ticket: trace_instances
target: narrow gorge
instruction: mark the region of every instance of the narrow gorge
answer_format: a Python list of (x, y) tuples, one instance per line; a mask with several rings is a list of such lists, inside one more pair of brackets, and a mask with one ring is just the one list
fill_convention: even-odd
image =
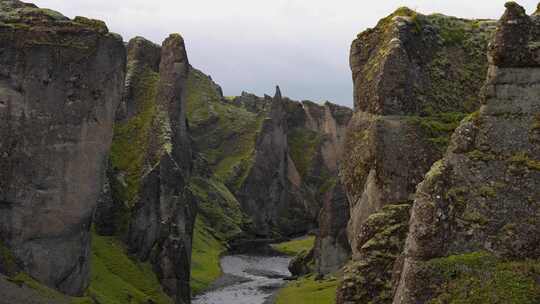
[(356, 36), (350, 48), (354, 109), (327, 101), (323, 103), (289, 98), (277, 85), (271, 95), (258, 96), (248, 92), (229, 97), (210, 75), (191, 64), (188, 39), (173, 32), (160, 45), (140, 36), (125, 41), (102, 21), (81, 17), (69, 18), (56, 11), (16, 0), (0, 0), (0, 304), (192, 304), (394, 304), (433, 303), (540, 304), (540, 10), (530, 15), (516, 2), (507, 2), (501, 20), (466, 19), (437, 14), (424, 14), (403, 6)]

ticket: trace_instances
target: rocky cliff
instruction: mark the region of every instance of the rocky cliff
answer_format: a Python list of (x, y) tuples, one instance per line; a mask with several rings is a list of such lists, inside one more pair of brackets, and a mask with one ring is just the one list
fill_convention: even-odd
[(190, 303), (190, 269), (192, 238), (196, 210), (194, 198), (189, 189), (194, 157), (186, 117), (185, 86), (190, 68), (183, 40), (180, 35), (173, 34), (166, 39), (161, 47), (141, 37), (134, 38), (128, 44), (128, 68), (123, 104), (118, 108), (108, 172), (108, 182), (105, 186), (95, 218), (96, 232), (100, 235), (114, 235), (126, 241), (128, 254), (136, 257), (140, 263), (150, 262), (165, 292), (179, 303)]
[[(125, 49), (120, 37), (109, 32), (104, 22), (78, 17), (71, 20), (58, 13), (14, 0), (7, 0), (0, 3), (0, 131), (0, 237), (2, 252), (0, 270), (4, 273), (23, 271), (46, 285), (71, 295), (81, 295), (89, 283), (90, 228), (105, 169), (105, 163), (112, 137), (115, 110), (122, 97), (125, 72)], [(11, 261), (11, 268), (4, 265)]]
[[(271, 237), (288, 236), (305, 232), (318, 226), (317, 220), (322, 203), (322, 194), (332, 191), (337, 179), (337, 170), (347, 123), (351, 116), (349, 109), (328, 103), (322, 106), (308, 101), (298, 102), (282, 96), (278, 88), (274, 97), (267, 96), (261, 97), (246, 93), (236, 97), (224, 97), (220, 87), (200, 71), (193, 69), (188, 78), (188, 115), (196, 149), (201, 152), (210, 169), (210, 177), (214, 185), (223, 184), (235, 199), (230, 201), (236, 211), (218, 215), (225, 218), (228, 225), (234, 227), (238, 237)], [(209, 207), (201, 211), (206, 217), (219, 221)], [(223, 191), (212, 191), (214, 197), (224, 197)], [(242, 231), (252, 235), (247, 236)]]
[(350, 203), (350, 219), (347, 230), (353, 256), (352, 262), (346, 269), (343, 283), (338, 292), (339, 303), (356, 303), (366, 301), (389, 303), (392, 299), (391, 281), (395, 262), (401, 252), (406, 234), (409, 210), (417, 185), (434, 162), (441, 158), (453, 131), (466, 114), (475, 110), (479, 104), (477, 94), (481, 87), (487, 67), (486, 52), (489, 38), (495, 27), (495, 23), (487, 20), (467, 20), (441, 15), (423, 15), (406, 8), (402, 8), (380, 21), (375, 28), (362, 32), (352, 44), (350, 60), (354, 83), (355, 101), (355, 114), (350, 125), (345, 147), (344, 165), (341, 175)]
[(540, 109), (538, 44), (540, 40), (540, 19), (537, 15), (527, 16), (524, 9), (515, 3), (508, 2), (489, 50), (489, 72), (482, 96), (482, 108), (461, 123), (453, 136), (450, 147), (442, 159), (433, 166), (417, 190), (411, 217), (400, 280), (393, 303), (427, 303), (452, 302), (475, 303), (479, 301), (510, 303), (536, 303), (540, 301), (539, 265), (540, 251), (539, 224), (540, 212), (540, 150), (538, 132)]

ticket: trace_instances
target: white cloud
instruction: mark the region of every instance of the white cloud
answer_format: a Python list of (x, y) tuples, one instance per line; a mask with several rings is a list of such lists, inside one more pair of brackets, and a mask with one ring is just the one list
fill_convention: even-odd
[[(171, 32), (180, 32), (186, 41), (191, 63), (213, 77), (223, 88), (226, 95), (237, 95), (243, 90), (261, 94), (272, 94), (274, 85), (281, 84), (283, 93), (296, 99), (328, 100), (352, 106), (352, 85), (348, 62), (348, 55), (350, 43), (357, 33), (371, 26), (400, 6), (407, 6), (425, 13), (439, 12), (466, 18), (499, 18), (503, 11), (506, 0), (388, 0), (371, 1), (351, 0), (276, 0), (272, 1), (254, 0), (123, 0), (34, 0), (37, 5), (57, 10), (70, 17), (81, 15), (104, 20), (112, 31), (120, 33), (126, 40), (138, 34), (159, 43)], [(532, 0), (518, 1), (531, 12), (538, 2)]]

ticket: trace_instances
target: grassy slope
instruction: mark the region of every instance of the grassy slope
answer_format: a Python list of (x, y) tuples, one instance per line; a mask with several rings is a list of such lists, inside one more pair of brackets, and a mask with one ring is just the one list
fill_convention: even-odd
[(225, 249), (223, 243), (214, 237), (204, 219), (199, 216), (196, 221), (194, 232), (191, 272), (191, 286), (193, 294), (196, 295), (205, 289), (216, 279), (221, 275), (221, 271), (219, 263), (221, 254)]
[(313, 248), (315, 240), (315, 236), (309, 236), (309, 237), (293, 240), (287, 242), (271, 245), (276, 250), (291, 256), (295, 256), (303, 252), (307, 252)]
[(262, 125), (263, 117), (249, 111), (238, 105), (224, 102), (218, 88), (209, 77), (197, 70), (191, 69), (186, 86), (186, 96), (188, 117), (191, 129), (195, 132), (194, 139), (197, 147), (208, 161), (217, 179), (237, 189), (243, 182), (252, 164), (257, 133)]
[(276, 304), (287, 304), (291, 303), (298, 304), (331, 304), (335, 303), (337, 284), (337, 280), (334, 278), (327, 279), (319, 281), (316, 281), (313, 276), (307, 276), (290, 283), (284, 288), (280, 290), (277, 296)]
[[(240, 186), (247, 175), (252, 163), (257, 132), (262, 124), (262, 118), (238, 105), (224, 102), (218, 88), (209, 77), (197, 70), (191, 69), (186, 85), (186, 93), (187, 115), (197, 149), (208, 162), (210, 166), (212, 177), (198, 176), (193, 177), (190, 184), (190, 188), (197, 199), (199, 207), (199, 214), (195, 225), (192, 260), (192, 290), (194, 294), (200, 293), (221, 275), (219, 260), (221, 253), (225, 251), (225, 242), (242, 232), (241, 228), (248, 222), (247, 218), (242, 214), (239, 203), (231, 192)], [(232, 186), (230, 190), (225, 184)]]
[(149, 263), (140, 263), (131, 259), (126, 255), (124, 245), (115, 237), (105, 237), (94, 234), (92, 241), (91, 278), (91, 282), (88, 292), (91, 297), (96, 299), (99, 303), (112, 304), (135, 303), (145, 304), (150, 302), (158, 304), (172, 304), (173, 302), (163, 291), (156, 276)]
[(45, 300), (50, 300), (56, 303), (84, 304), (92, 304), (94, 303), (91, 298), (87, 297), (70, 297), (63, 294), (40, 283), (25, 273), (20, 273), (13, 277), (8, 280), (19, 285), (23, 284), (30, 288), (34, 290)]

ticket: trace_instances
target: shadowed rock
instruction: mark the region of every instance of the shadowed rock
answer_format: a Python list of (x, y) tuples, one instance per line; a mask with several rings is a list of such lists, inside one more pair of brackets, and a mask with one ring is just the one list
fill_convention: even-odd
[(71, 20), (56, 12), (13, 0), (0, 3), (0, 117), (0, 238), (13, 254), (21, 271), (26, 272), (42, 283), (71, 295), (79, 295), (88, 287), (89, 274), (90, 228), (92, 216), (100, 190), (105, 168), (104, 164), (111, 142), (115, 110), (121, 99), (125, 74), (125, 49), (120, 37), (110, 33), (103, 22), (79, 17)]
[[(489, 298), (506, 303), (528, 299), (531, 303), (540, 301), (538, 275), (533, 272), (522, 271), (520, 267), (537, 267), (540, 256), (540, 144), (538, 128), (540, 113), (540, 68), (531, 52), (531, 47), (540, 43), (540, 21), (537, 16), (525, 16), (523, 8), (514, 3), (508, 3), (489, 52), (491, 64), (489, 70), (480, 111), (463, 121), (452, 137), (451, 145), (443, 159), (435, 164), (418, 187), (412, 212), (399, 283), (394, 299), (394, 304), (438, 302), (442, 299), (450, 301), (459, 299), (467, 293), (471, 302), (473, 297)], [(516, 289), (499, 288), (497, 284), (502, 276), (506, 286), (521, 286)], [(450, 277), (444, 270), (448, 267), (456, 270)], [(502, 275), (505, 271), (511, 275)]]

